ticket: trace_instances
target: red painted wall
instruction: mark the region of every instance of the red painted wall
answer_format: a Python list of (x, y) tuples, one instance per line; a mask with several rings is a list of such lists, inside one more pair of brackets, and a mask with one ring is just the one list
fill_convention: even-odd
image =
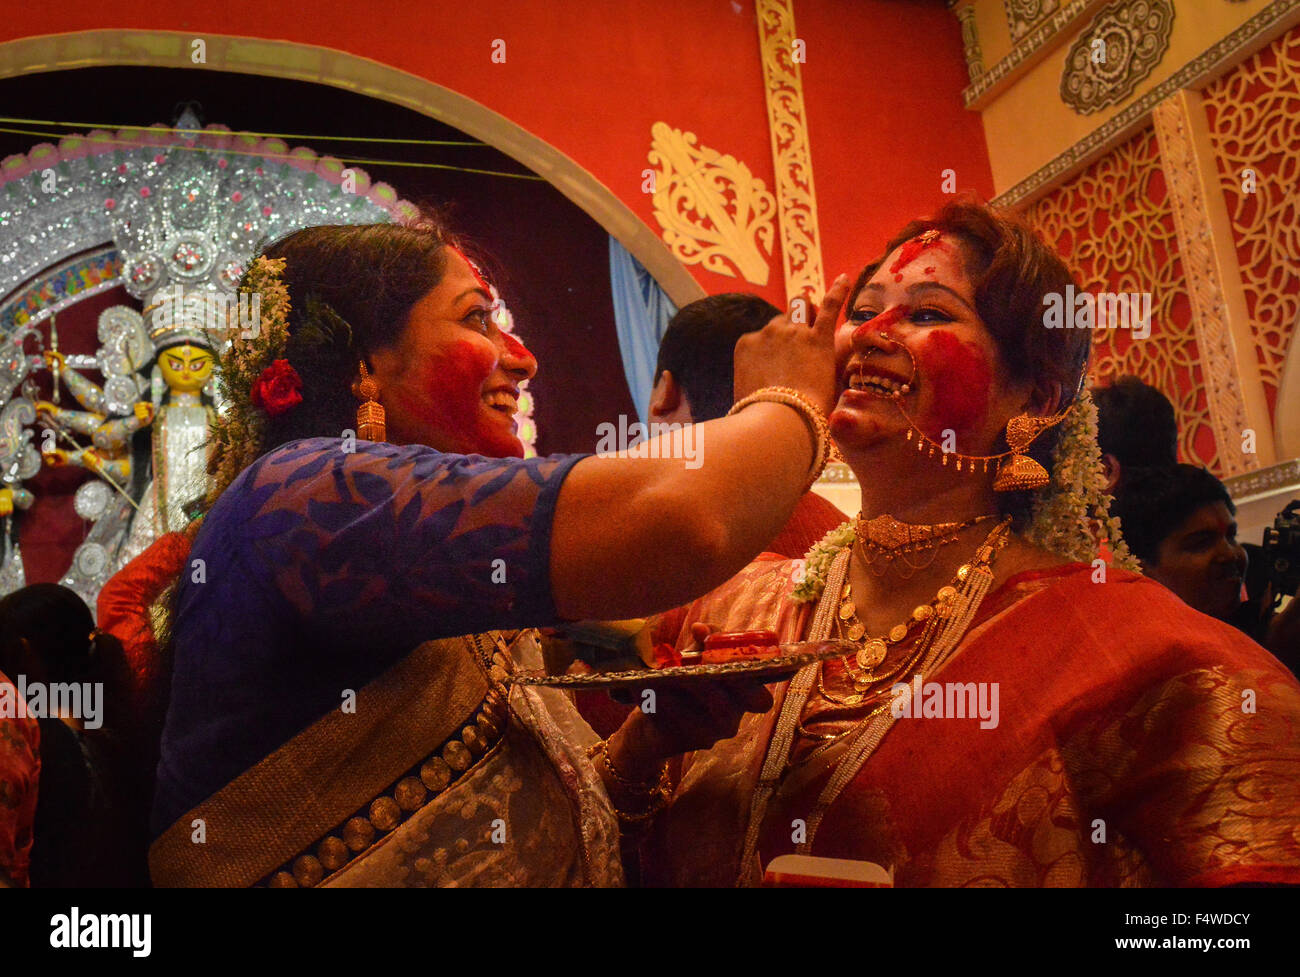
[[(91, 29), (152, 29), (262, 37), (342, 49), (427, 78), (483, 103), (550, 143), (586, 168), (658, 232), (649, 199), (640, 189), (654, 121), (695, 132), (703, 144), (738, 157), (771, 188), (773, 175), (753, 0), (585, 0), (569, 3), (481, 0), (466, 4), (397, 4), (320, 0), (310, 8), (251, 0), (228, 0), (219, 5), (160, 5), (154, 0), (119, 0), (109, 8), (97, 1), (65, 0), (56, 10), (40, 4), (12, 5), (0, 23), (0, 39)], [(991, 177), (978, 116), (961, 108), (960, 91), (965, 79), (958, 25), (941, 0), (795, 0), (796, 30), (806, 42), (805, 91), (827, 276), (860, 266), (904, 220), (939, 203), (939, 169), (953, 167), (960, 186), (991, 193)], [(752, 289), (779, 303), (784, 299), (779, 253), (765, 289), (691, 267), (706, 291)], [(491, 63), (492, 43), (506, 40), (506, 63)]]
[(886, 241), (911, 219), (934, 212), (947, 198), (941, 191), (941, 171), (954, 169), (957, 191), (974, 191), (987, 200), (994, 191), (980, 116), (962, 107), (961, 90), (968, 83), (958, 22), (941, 0), (825, 0), (810, 2), (795, 1), (796, 28), (807, 41), (807, 60), (803, 72), (827, 283), (842, 271), (856, 272), (868, 261), (879, 256)]

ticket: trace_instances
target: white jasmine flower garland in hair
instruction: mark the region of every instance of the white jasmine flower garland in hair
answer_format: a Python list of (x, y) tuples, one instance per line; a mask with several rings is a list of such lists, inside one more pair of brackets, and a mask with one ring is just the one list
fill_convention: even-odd
[(258, 329), (247, 333), (239, 329), (232, 329), (230, 343), (220, 354), (219, 382), (227, 409), (211, 426), (211, 444), (208, 470), (215, 480), (207, 502), (212, 503), (238, 475), (262, 453), (267, 413), (255, 407), (251, 396), (254, 385), (272, 363), (283, 355), (289, 336), (290, 299), (283, 277), (285, 259), (259, 256), (251, 264), (240, 283), (239, 292), (259, 296), (260, 321)]
[(1140, 572), (1140, 567), (1130, 553), (1122, 536), (1119, 520), (1110, 513), (1111, 495), (1104, 491), (1105, 479), (1097, 437), (1097, 410), (1089, 392), (1084, 389), (1063, 424), (1062, 436), (1054, 452), (1051, 483), (1035, 498), (1032, 519), (1025, 537), (1033, 544), (1070, 560), (1090, 562), (1097, 558), (1099, 539), (1106, 539), (1116, 565)]

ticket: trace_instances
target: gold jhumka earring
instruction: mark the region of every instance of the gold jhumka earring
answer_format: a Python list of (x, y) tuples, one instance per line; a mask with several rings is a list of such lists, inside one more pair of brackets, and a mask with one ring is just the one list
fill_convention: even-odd
[(1046, 469), (1026, 453), (1029, 446), (1041, 433), (1064, 419), (1068, 412), (1068, 408), (1054, 416), (1044, 417), (1022, 413), (1010, 419), (1007, 424), (1006, 437), (1011, 450), (1009, 455), (999, 468), (993, 487), (998, 492), (1036, 489), (1048, 484), (1050, 477)]
[(360, 363), (360, 378), (352, 384), (352, 393), (361, 402), (357, 409), (357, 437), (362, 440), (377, 442), (386, 441), (386, 416), (384, 408), (376, 399), (379, 393), (379, 384), (368, 372), (363, 359)]
[[(888, 395), (909, 425), (906, 438), (909, 442), (915, 439), (919, 453), (928, 450), (929, 458), (939, 453), (943, 465), (948, 467), (950, 455), (953, 459), (956, 470), (974, 473), (979, 462), (981, 473), (987, 473), (991, 464), (996, 465), (993, 489), (999, 492), (1037, 489), (1049, 483), (1050, 477), (1045, 468), (1026, 453), (1033, 441), (1046, 430), (1065, 419), (1074, 404), (1054, 415), (1045, 417), (1023, 413), (1010, 419), (1007, 424), (1006, 437), (1010, 450), (989, 456), (975, 456), (963, 454), (939, 444), (922, 431), (904, 409), (901, 402), (905, 388)], [(900, 347), (911, 361), (911, 378), (907, 386), (917, 377), (917, 366), (907, 346), (881, 330), (881, 338)]]
[(900, 406), (899, 410), (910, 425), (905, 438), (910, 442), (915, 437), (918, 451), (924, 451), (928, 446), (930, 458), (940, 453), (943, 465), (948, 466), (950, 456), (955, 459), (955, 469), (960, 471), (975, 472), (977, 463), (982, 463), (981, 471), (987, 474), (990, 464), (997, 464), (993, 488), (999, 492), (1036, 489), (1048, 484), (1050, 477), (1045, 468), (1026, 453), (1029, 446), (1043, 432), (1065, 419), (1073, 405), (1055, 415), (1045, 417), (1031, 414), (1019, 414), (1008, 421), (1006, 435), (1010, 450), (989, 456), (973, 456), (946, 449), (924, 434)]

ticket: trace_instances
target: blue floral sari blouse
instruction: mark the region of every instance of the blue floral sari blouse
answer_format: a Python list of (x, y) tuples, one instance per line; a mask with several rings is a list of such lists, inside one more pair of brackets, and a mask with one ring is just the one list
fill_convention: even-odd
[(153, 808), (154, 835), (343, 701), (346, 690), (358, 690), (420, 643), (432, 639), (501, 628), (547, 625), (556, 619), (549, 578), (550, 534), (560, 485), (581, 454), (522, 460), (446, 454), (427, 447), (358, 442), (321, 438), (291, 442), (263, 456), (237, 478), (207, 515), (177, 588), (173, 625), (173, 678)]

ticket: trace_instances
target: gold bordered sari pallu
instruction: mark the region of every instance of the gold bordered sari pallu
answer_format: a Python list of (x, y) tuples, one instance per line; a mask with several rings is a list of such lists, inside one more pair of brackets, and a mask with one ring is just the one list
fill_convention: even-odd
[(148, 858), (155, 886), (316, 886), (363, 860), (414, 813), (439, 799), (497, 748), (508, 724), (507, 694), (503, 684), (507, 672), (498, 635), (457, 637), (424, 643), (357, 693), (355, 712), (331, 711), (178, 820), (152, 844)]

